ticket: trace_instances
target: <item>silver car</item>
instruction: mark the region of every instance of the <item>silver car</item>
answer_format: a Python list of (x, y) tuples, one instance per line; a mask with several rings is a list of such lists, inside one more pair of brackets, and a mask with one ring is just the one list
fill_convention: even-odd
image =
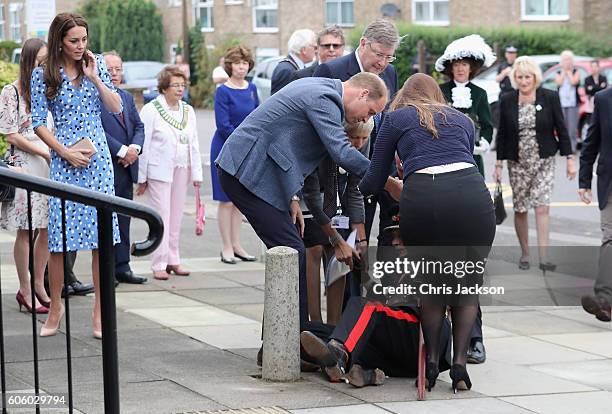
[(257, 64), (251, 71), (248, 76), (251, 82), (256, 86), (260, 102), (263, 102), (270, 97), (271, 89), (271, 83), (272, 73), (280, 61), (284, 59), (284, 57), (275, 57), (266, 59)]

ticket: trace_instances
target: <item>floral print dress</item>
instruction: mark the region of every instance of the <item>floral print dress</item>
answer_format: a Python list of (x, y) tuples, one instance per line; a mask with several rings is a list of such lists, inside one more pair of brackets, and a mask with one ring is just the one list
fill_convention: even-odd
[[(62, 82), (55, 98), (48, 100), (45, 95), (46, 87), (42, 68), (36, 68), (32, 75), (31, 91), (32, 101), (32, 121), (34, 129), (42, 125), (46, 125), (46, 116), (48, 109), (52, 114), (55, 126), (55, 138), (63, 145), (67, 147), (86, 137), (90, 138), (97, 150), (86, 168), (76, 168), (53, 151), (51, 153), (50, 179), (61, 182), (104, 193), (114, 195), (114, 173), (111, 155), (107, 143), (100, 116), (102, 103), (97, 88), (86, 76), (81, 77), (78, 86), (74, 85), (60, 67)], [(66, 200), (66, 242), (68, 251), (98, 249), (97, 208)], [(49, 218), (48, 239), (50, 252), (63, 252), (61, 202), (59, 198), (49, 197)], [(98, 74), (103, 83), (111, 90), (115, 90), (103, 59), (96, 54)], [(116, 245), (120, 239), (116, 214), (113, 213), (113, 241)]]
[[(16, 82), (4, 87), (0, 95), (0, 133), (7, 135), (17, 133), (21, 134), (27, 141), (48, 152), (48, 147), (37, 137), (32, 128), (31, 114), (26, 112), (26, 104), (22, 96), (17, 97)], [(29, 230), (27, 211), (27, 193), (25, 189), (16, 188), (15, 197), (13, 202), (2, 203), (2, 209), (0, 221), (0, 228), (10, 231), (21, 230)], [(13, 159), (15, 166), (21, 167), (24, 173), (44, 178), (49, 178), (49, 166), (43, 157), (26, 152), (14, 146)], [(32, 191), (31, 198), (32, 228), (47, 228), (48, 222), (48, 201), (47, 196)], [(16, 107), (19, 101), (19, 108)], [(7, 152), (11, 150), (7, 147)]]
[(519, 128), (518, 161), (507, 160), (510, 182), (513, 194), (513, 207), (515, 212), (523, 213), (535, 207), (550, 204), (555, 172), (555, 157), (548, 157), (543, 159), (539, 157), (539, 147), (536, 137), (535, 123), (536, 119), (536, 108), (534, 104), (520, 104), (519, 105)]

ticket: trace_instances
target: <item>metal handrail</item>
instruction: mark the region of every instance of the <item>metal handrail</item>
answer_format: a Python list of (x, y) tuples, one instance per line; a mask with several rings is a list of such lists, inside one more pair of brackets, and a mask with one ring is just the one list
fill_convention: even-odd
[[(105, 414), (119, 414), (120, 411), (116, 313), (114, 285), (113, 225), (112, 214), (114, 212), (124, 215), (139, 218), (147, 222), (149, 230), (146, 240), (131, 244), (131, 253), (136, 256), (142, 256), (151, 253), (161, 242), (164, 230), (163, 222), (160, 215), (151, 207), (129, 200), (72, 185), (21, 173), (4, 167), (0, 167), (0, 182), (28, 190), (28, 205), (30, 205), (30, 195), (31, 191), (62, 199), (62, 231), (65, 232), (65, 201), (68, 200), (95, 207), (98, 215), (98, 249), (99, 253), (100, 291), (102, 328), (102, 347)], [(71, 365), (69, 309), (68, 295), (66, 297), (66, 312), (69, 404), (69, 412), (73, 413)], [(0, 351), (2, 358), (2, 411), (6, 412), (4, 373), (4, 358), (3, 333), (0, 328)], [(35, 374), (35, 389), (38, 393), (37, 369), (36, 312), (32, 313)], [(30, 272), (33, 273), (32, 248), (32, 227), (30, 223)], [(63, 236), (63, 250), (66, 251), (66, 237)], [(34, 290), (34, 281), (32, 276), (30, 289)], [(36, 404), (36, 412), (40, 413), (40, 406)], [(64, 268), (66, 265), (66, 258), (64, 254)], [(30, 206), (27, 213), (31, 215)], [(34, 309), (34, 298), (31, 305)]]

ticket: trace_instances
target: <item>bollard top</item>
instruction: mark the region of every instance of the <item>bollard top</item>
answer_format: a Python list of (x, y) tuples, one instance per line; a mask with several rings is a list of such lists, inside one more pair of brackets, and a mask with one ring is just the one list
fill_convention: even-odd
[(298, 254), (297, 250), (290, 247), (284, 246), (277, 246), (267, 250), (266, 254), (270, 256), (289, 256), (296, 255)]

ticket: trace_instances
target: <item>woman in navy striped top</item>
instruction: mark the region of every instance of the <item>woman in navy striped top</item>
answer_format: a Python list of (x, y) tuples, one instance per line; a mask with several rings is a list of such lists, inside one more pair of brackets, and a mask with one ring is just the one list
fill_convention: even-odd
[[(415, 74), (409, 78), (398, 93), (380, 127), (370, 167), (359, 187), (364, 196), (381, 191), (387, 178), (385, 171), (397, 152), (402, 162), (404, 173), (404, 185), (400, 203), (400, 231), (403, 242), (413, 260), (419, 260), (422, 256), (418, 252), (426, 252), (427, 260), (449, 259), (455, 264), (470, 261), (484, 263), (495, 235), (495, 220), (493, 204), (483, 179), (475, 165), (473, 154), (475, 128), (471, 120), (460, 112), (446, 105), (443, 94), (434, 79), (424, 74)], [(481, 285), (483, 272), (479, 271), (468, 276), (457, 271), (449, 273), (434, 270), (430, 273), (422, 272), (419, 276), (421, 283), (419, 290), (422, 308), (421, 321), (428, 351), (426, 374), (429, 389), (434, 386), (438, 373), (440, 332), (446, 305), (452, 305), (453, 337), (453, 365), (450, 372), (454, 390), (471, 388), (471, 383), (465, 368), (470, 335), (478, 310), (478, 298), (473, 292), (456, 294), (457, 287)], [(452, 287), (452, 291), (431, 289), (442, 286)], [(452, 246), (441, 251), (440, 246)]]

